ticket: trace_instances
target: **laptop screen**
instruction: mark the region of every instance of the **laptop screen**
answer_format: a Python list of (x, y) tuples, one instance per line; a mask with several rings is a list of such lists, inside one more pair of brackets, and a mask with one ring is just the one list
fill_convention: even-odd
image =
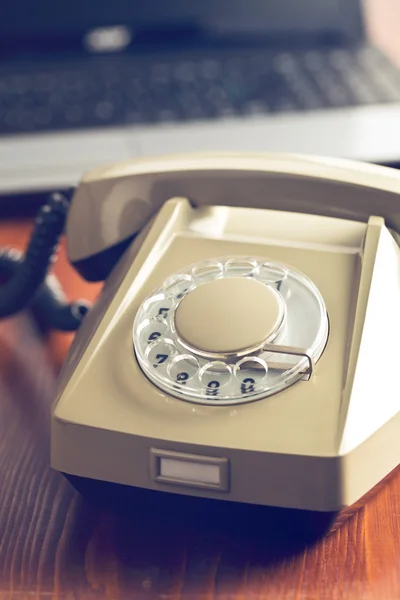
[(361, 23), (360, 14), (360, 0), (188, 0), (103, 0), (3, 0), (0, 4), (0, 39), (43, 36), (64, 36), (81, 34), (92, 28), (117, 25), (128, 25), (134, 32), (146, 30), (154, 31), (171, 28), (193, 28), (212, 36), (233, 35), (276, 35), (282, 33), (331, 33), (338, 32), (350, 37), (359, 36)]

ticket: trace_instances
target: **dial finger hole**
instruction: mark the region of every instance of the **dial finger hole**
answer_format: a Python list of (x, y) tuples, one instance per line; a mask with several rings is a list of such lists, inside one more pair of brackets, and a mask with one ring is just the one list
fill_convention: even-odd
[(231, 368), (220, 360), (206, 364), (200, 371), (200, 381), (206, 389), (206, 395), (211, 397), (219, 395), (219, 391), (230, 382), (232, 373)]
[(240, 385), (241, 394), (250, 394), (256, 391), (256, 388), (266, 379), (268, 372), (268, 367), (265, 361), (258, 357), (246, 357), (237, 362), (234, 368), (234, 375)]
[(258, 265), (256, 260), (244, 258), (245, 259), (238, 258), (234, 258), (227, 261), (225, 265), (225, 269), (226, 273), (230, 276), (234, 276), (249, 277), (253, 276), (257, 273)]
[(208, 260), (209, 261), (204, 261), (193, 267), (192, 272), (193, 277), (199, 282), (209, 281), (221, 277), (223, 274), (223, 264), (218, 261)]
[(167, 297), (171, 296), (177, 300), (181, 299), (194, 287), (194, 283), (192, 277), (188, 274), (179, 274), (169, 278), (164, 285), (164, 291)]
[(184, 385), (195, 377), (198, 372), (199, 368), (199, 364), (197, 360), (194, 356), (188, 355), (180, 355), (173, 358), (169, 365), (167, 370), (170, 378), (180, 385)]
[(163, 336), (166, 332), (168, 328), (166, 321), (163, 318), (157, 317), (156, 318), (148, 319), (142, 322), (138, 328), (138, 332), (139, 338), (141, 342), (149, 344), (157, 340)]
[(274, 264), (269, 262), (265, 262), (259, 267), (257, 275), (258, 279), (266, 283), (277, 283), (282, 282), (286, 278), (287, 274), (286, 270)]
[(162, 340), (156, 341), (149, 345), (146, 350), (145, 354), (148, 361), (154, 368), (158, 368), (163, 366), (167, 366), (170, 360), (176, 355), (177, 351), (172, 341), (168, 339), (164, 339)]

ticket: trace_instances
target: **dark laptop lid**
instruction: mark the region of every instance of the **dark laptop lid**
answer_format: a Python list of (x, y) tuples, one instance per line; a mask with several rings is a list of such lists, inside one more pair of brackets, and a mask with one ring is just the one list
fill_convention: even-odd
[(169, 30), (195, 32), (211, 37), (247, 36), (260, 37), (286, 35), (327, 35), (338, 34), (354, 40), (362, 35), (362, 19), (359, 0), (187, 0), (107, 0), (3, 0), (0, 4), (0, 37), (3, 47), (8, 41), (15, 45), (17, 40), (22, 38), (67, 37), (79, 36), (93, 28), (127, 24), (134, 36), (146, 33), (160, 34)]

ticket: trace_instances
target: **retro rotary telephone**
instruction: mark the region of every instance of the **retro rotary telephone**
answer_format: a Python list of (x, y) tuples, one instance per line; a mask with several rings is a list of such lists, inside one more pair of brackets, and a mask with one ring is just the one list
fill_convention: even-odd
[(71, 476), (187, 495), (318, 511), (334, 511), (353, 504), (400, 463), (400, 398), (398, 388), (400, 321), (400, 174), (388, 168), (315, 157), (283, 155), (215, 154), (132, 161), (90, 171), (75, 190), (68, 212), (66, 231), (69, 260), (87, 280), (106, 280), (100, 298), (84, 318), (65, 363), (52, 409), (51, 466)]

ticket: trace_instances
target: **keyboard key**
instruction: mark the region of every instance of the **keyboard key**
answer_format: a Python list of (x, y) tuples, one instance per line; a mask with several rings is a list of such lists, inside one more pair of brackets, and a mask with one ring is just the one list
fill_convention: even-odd
[(40, 127), (41, 126), (46, 126), (50, 124), (53, 116), (51, 111), (46, 107), (39, 107), (39, 108), (35, 110), (33, 114), (34, 118), (34, 124)]
[(47, 73), (40, 73), (33, 77), (32, 88), (40, 92), (49, 93), (57, 87), (58, 83), (58, 79), (55, 74)]
[(72, 124), (70, 125), (75, 125), (82, 121), (83, 120), (84, 112), (82, 108), (78, 105), (69, 105), (65, 110), (64, 114), (66, 122)]
[(217, 60), (213, 59), (209, 59), (202, 62), (200, 66), (200, 72), (202, 77), (207, 80), (214, 80), (218, 78), (220, 74), (220, 65)]
[(100, 101), (94, 108), (94, 112), (97, 118), (103, 121), (108, 121), (113, 118), (114, 111), (114, 107), (110, 102)]
[(160, 85), (161, 84), (165, 84), (169, 82), (170, 78), (170, 73), (169, 66), (165, 63), (160, 63), (153, 66), (150, 71), (149, 78), (151, 83)]
[[(323, 99), (317, 88), (311, 78), (307, 76), (305, 71), (297, 57), (286, 54), (278, 55), (274, 61), (274, 66), (279, 71), (286, 82), (287, 87), (292, 90), (294, 96), (302, 108), (310, 110), (323, 107), (324, 105)], [(296, 110), (296, 103), (291, 99), (279, 102), (280, 110)]]
[(9, 77), (7, 85), (9, 92), (19, 95), (21, 95), (29, 91), (32, 87), (32, 81), (30, 77), (22, 75), (14, 75)]
[(127, 110), (124, 117), (124, 123), (134, 125), (143, 123), (143, 118), (142, 114), (138, 111), (133, 111)]
[(176, 121), (176, 114), (174, 111), (166, 109), (162, 109), (157, 111), (157, 120), (160, 122), (168, 123), (172, 123)]
[(344, 81), (340, 78), (339, 74), (334, 71), (327, 60), (328, 56), (314, 52), (307, 52), (302, 58), (304, 68), (311, 80), (313, 86), (317, 88), (321, 97), (322, 97), (324, 106), (343, 107), (354, 105), (355, 102), (346, 86)]
[(179, 81), (186, 83), (190, 83), (194, 81), (195, 77), (195, 70), (193, 62), (185, 61), (186, 62), (181, 62), (177, 64), (174, 70), (174, 78)]
[(245, 103), (243, 107), (242, 111), (245, 115), (252, 116), (258, 116), (265, 113), (269, 112), (269, 108), (266, 102), (253, 100)]
[(330, 63), (333, 69), (339, 73), (340, 77), (347, 87), (350, 92), (358, 103), (363, 104), (379, 103), (380, 97), (376, 92), (370, 78), (366, 77), (362, 70), (358, 68), (354, 60), (354, 54), (348, 52), (343, 50), (338, 50), (331, 53), (329, 57)]
[(373, 84), (381, 101), (398, 101), (400, 94), (400, 70), (390, 64), (388, 64), (384, 57), (373, 48), (369, 47), (362, 47), (355, 55), (358, 64), (365, 72), (372, 86)]

